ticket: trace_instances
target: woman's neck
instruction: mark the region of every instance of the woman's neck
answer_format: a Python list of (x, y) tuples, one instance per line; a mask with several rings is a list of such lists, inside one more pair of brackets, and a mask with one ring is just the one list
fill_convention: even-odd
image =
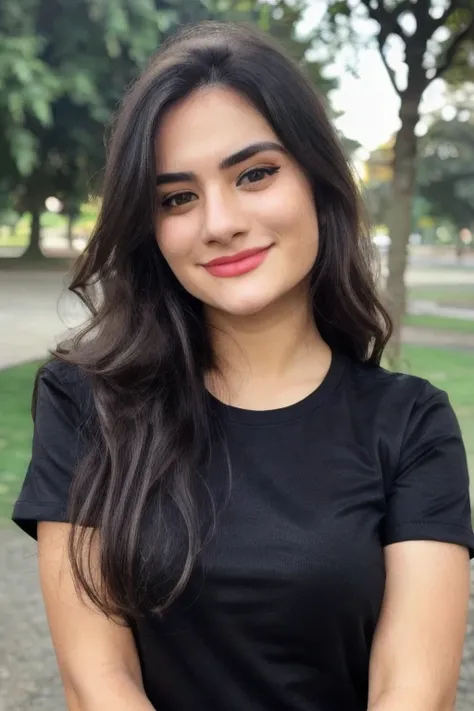
[(322, 381), (327, 373), (331, 360), (331, 351), (319, 334), (309, 302), (300, 298), (299, 300), (283, 300), (252, 316), (238, 317), (209, 309), (207, 314), (213, 348), (219, 370), (208, 375), (207, 387), (218, 399), (233, 405), (250, 409), (271, 409), (293, 404), (312, 392)]

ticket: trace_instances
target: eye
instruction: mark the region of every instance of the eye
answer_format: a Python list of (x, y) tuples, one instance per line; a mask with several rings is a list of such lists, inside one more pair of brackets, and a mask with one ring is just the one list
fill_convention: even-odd
[(272, 175), (277, 173), (281, 169), (278, 167), (257, 167), (249, 170), (239, 177), (237, 184), (240, 185), (244, 184), (244, 181), (247, 181), (247, 184), (257, 183)]
[(177, 208), (185, 205), (197, 199), (195, 194), (190, 192), (181, 192), (170, 196), (163, 199), (161, 205), (166, 209)]

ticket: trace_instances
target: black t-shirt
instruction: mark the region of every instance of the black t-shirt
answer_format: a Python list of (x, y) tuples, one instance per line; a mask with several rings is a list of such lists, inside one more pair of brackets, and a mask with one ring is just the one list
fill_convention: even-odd
[[(186, 589), (161, 620), (150, 616), (133, 626), (146, 692), (158, 711), (366, 711), (370, 648), (384, 593), (384, 545), (408, 540), (425, 539), (449, 542), (474, 549), (466, 459), (459, 428), (446, 394), (422, 379), (352, 362), (346, 356), (334, 354), (329, 372), (319, 388), (299, 403), (272, 411), (250, 411), (228, 406), (210, 398), (224, 430), (232, 469), (232, 486), (229, 501), (218, 519), (215, 536), (204, 551)], [(53, 362), (42, 375), (39, 390), (32, 460), (12, 518), (31, 535), (35, 535), (37, 520), (64, 521), (87, 384), (72, 367)], [(219, 442), (214, 443), (208, 475), (209, 486), (217, 491), (227, 473)]]

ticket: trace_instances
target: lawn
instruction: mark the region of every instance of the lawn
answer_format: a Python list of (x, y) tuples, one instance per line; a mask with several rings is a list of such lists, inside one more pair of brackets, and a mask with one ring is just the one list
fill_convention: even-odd
[(400, 370), (420, 376), (430, 381), (439, 388), (447, 391), (460, 423), (468, 456), (471, 479), (471, 493), (474, 498), (474, 353), (466, 351), (458, 351), (439, 348), (430, 348), (422, 346), (406, 346), (404, 348), (404, 360)]
[[(40, 363), (31, 363), (0, 371), (0, 518), (4, 520), (10, 516), (13, 503), (19, 490), (30, 456), (32, 425), (30, 410), (31, 393), (34, 376)], [(439, 387), (447, 391), (458, 416), (464, 436), (474, 482), (474, 357), (473, 353), (430, 348), (418, 346), (405, 346), (402, 370), (426, 378)]]
[(409, 287), (408, 292), (408, 296), (410, 300), (430, 301), (435, 302), (440, 306), (455, 307), (474, 308), (474, 283), (460, 284), (420, 285)]
[(454, 318), (432, 315), (408, 315), (404, 317), (404, 325), (420, 328), (446, 330), (451, 331), (455, 331), (459, 333), (470, 333), (474, 334), (474, 319), (464, 319)]
[(0, 371), (0, 519), (10, 516), (13, 501), (18, 491), (29, 460), (31, 444), (32, 424), (30, 410), (32, 386), (35, 374), (40, 364), (35, 362)]

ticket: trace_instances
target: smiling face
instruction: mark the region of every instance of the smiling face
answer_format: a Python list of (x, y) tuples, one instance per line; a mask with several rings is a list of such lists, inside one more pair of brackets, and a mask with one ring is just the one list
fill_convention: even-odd
[(186, 290), (210, 308), (235, 315), (255, 314), (293, 292), (304, 283), (316, 259), (318, 247), (318, 225), (311, 185), (304, 172), (284, 148), (272, 129), (260, 113), (240, 95), (221, 87), (208, 87), (196, 91), (166, 113), (156, 136), (156, 156), (158, 201), (159, 207), (155, 226), (158, 245), (175, 276)]

